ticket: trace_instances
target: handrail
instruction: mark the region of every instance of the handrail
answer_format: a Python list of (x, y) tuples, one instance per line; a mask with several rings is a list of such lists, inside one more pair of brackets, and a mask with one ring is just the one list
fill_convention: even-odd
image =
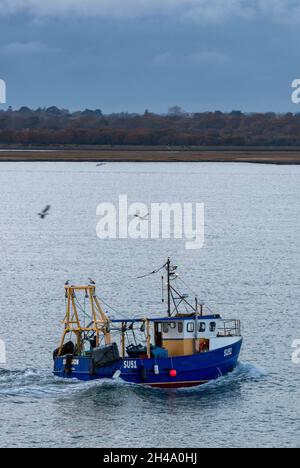
[(234, 336), (241, 336), (241, 322), (240, 320), (232, 319), (223, 319), (225, 320), (221, 320), (219, 325), (220, 325), (217, 330), (217, 336), (219, 337)]

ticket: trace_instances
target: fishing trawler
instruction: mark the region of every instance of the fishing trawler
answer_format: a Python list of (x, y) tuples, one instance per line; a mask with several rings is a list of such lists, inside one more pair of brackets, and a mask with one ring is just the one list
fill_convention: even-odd
[[(163, 266), (152, 272), (139, 278), (165, 271), (162, 277), (163, 293), (162, 301), (165, 302), (164, 291), (167, 295), (167, 315), (163, 317), (114, 318), (108, 315), (103, 308), (104, 301), (96, 295), (96, 285), (92, 282), (84, 286), (65, 285), (66, 313), (63, 323), (64, 331), (59, 347), (53, 353), (55, 375), (64, 378), (74, 378), (82, 380), (107, 379), (121, 379), (129, 383), (168, 388), (188, 387), (201, 385), (218, 378), (234, 370), (237, 364), (242, 342), (240, 320), (224, 319), (219, 315), (207, 312), (204, 305), (195, 296), (195, 301), (190, 301), (188, 294), (179, 292), (177, 267), (169, 259)], [(79, 296), (83, 296), (83, 304), (79, 300)], [(87, 303), (90, 309), (87, 313)]]

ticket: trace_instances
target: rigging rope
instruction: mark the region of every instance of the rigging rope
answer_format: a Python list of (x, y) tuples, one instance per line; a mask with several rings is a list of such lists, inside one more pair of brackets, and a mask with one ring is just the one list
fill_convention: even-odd
[(111, 306), (102, 298), (101, 298), (97, 295), (96, 294), (96, 298), (107, 307), (113, 311), (113, 312), (119, 316), (120, 316), (126, 320), (128, 320), (128, 316), (127, 316), (120, 312), (115, 309)]
[(152, 271), (152, 272), (145, 274), (141, 276), (136, 277), (136, 279), (140, 279), (150, 276), (159, 272), (166, 267), (167, 263), (164, 264), (164, 265), (157, 269)]
[(195, 297), (198, 297), (198, 295), (190, 286), (186, 284), (184, 280), (180, 277), (177, 277), (178, 280), (182, 282), (187, 289), (191, 292), (192, 292)]
[(84, 315), (86, 317), (90, 319), (91, 321), (92, 319), (92, 318), (85, 310), (85, 308), (83, 308), (76, 296), (75, 294), (74, 297), (74, 298), (77, 305), (81, 311)]
[[(177, 279), (182, 282), (187, 289), (191, 291), (196, 298), (198, 298), (198, 294), (188, 285), (184, 282), (185, 281), (181, 279), (183, 278), (178, 277)], [(206, 304), (205, 305), (205, 306), (210, 313), (214, 314), (215, 312), (212, 311), (210, 307)], [(203, 302), (202, 305), (204, 305)]]

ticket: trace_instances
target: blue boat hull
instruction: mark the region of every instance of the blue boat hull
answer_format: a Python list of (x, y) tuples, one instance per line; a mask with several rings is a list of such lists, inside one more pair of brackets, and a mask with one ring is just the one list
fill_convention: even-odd
[[(66, 378), (76, 378), (80, 380), (88, 381), (98, 379), (112, 379), (116, 372), (120, 371), (119, 377), (126, 382), (152, 386), (174, 388), (179, 387), (196, 386), (216, 379), (234, 370), (237, 364), (242, 343), (242, 339), (234, 344), (213, 351), (187, 356), (170, 357), (166, 358), (137, 359), (127, 358), (121, 359), (111, 365), (99, 368), (95, 368), (91, 357), (74, 356), (70, 369), (66, 369), (66, 357), (57, 357), (54, 362), (54, 374), (59, 377)], [(172, 370), (177, 372), (170, 373)]]

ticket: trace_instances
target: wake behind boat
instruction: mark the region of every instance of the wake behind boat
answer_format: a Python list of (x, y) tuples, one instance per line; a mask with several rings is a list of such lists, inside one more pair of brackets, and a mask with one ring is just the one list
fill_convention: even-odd
[[(180, 293), (175, 283), (178, 278), (177, 269), (169, 260), (164, 265), (150, 274), (166, 270), (167, 310), (167, 317), (121, 318), (110, 318), (102, 308), (101, 299), (96, 295), (96, 284), (80, 286), (65, 285), (66, 305), (66, 313), (63, 323), (65, 327), (60, 345), (54, 352), (54, 375), (64, 378), (76, 378), (81, 380), (110, 379), (120, 378), (129, 383), (171, 388), (197, 386), (218, 378), (234, 370), (237, 364), (242, 342), (240, 320), (227, 320), (218, 315), (206, 312), (203, 305), (195, 298), (194, 304), (190, 303), (188, 295)], [(80, 294), (84, 296), (83, 303), (79, 301)], [(165, 278), (162, 278), (164, 292)]]

